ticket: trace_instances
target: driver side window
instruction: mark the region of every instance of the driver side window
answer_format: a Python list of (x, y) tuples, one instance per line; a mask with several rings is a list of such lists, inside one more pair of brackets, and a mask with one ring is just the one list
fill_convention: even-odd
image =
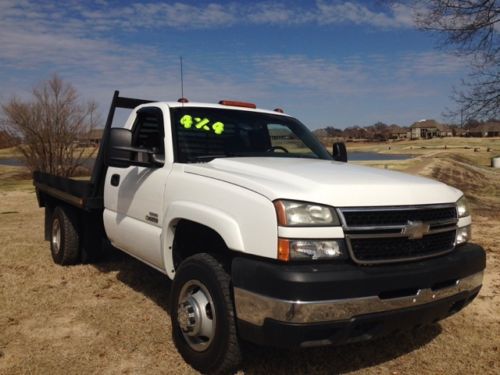
[(159, 108), (153, 107), (148, 107), (138, 111), (136, 122), (134, 126), (132, 146), (151, 150), (155, 149), (156, 153), (163, 155), (165, 154), (164, 141), (164, 129), (162, 112)]

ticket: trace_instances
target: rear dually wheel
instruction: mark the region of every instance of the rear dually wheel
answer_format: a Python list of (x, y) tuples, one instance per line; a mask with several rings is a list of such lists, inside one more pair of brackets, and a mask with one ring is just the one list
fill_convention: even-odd
[(80, 255), (79, 236), (76, 227), (76, 220), (70, 210), (59, 206), (55, 208), (52, 216), (50, 236), (50, 245), (52, 257), (55, 263), (62, 265), (69, 265), (78, 263), (80, 259)]

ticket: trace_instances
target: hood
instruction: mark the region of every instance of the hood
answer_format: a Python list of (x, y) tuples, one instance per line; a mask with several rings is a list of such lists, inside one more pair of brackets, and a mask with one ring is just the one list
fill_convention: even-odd
[(339, 207), (411, 205), (454, 203), (462, 194), (459, 190), (433, 180), (398, 172), (326, 160), (270, 157), (244, 158), (217, 158), (206, 164), (189, 164), (184, 167), (185, 172), (224, 181), (251, 190), (264, 196), (271, 200), (286, 199), (319, 203)]

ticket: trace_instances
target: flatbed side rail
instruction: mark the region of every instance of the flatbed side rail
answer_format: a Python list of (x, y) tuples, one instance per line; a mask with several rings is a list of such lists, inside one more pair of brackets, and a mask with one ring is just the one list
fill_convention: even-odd
[(34, 185), (36, 189), (53, 197), (69, 204), (76, 207), (83, 209), (85, 200), (82, 198), (76, 196), (69, 193), (47, 185), (39, 182), (34, 181)]
[(33, 183), (36, 188), (38, 194), (41, 192), (57, 199), (59, 199), (73, 206), (81, 208), (87, 207), (88, 198), (93, 188), (90, 182), (86, 180), (77, 180), (38, 171), (33, 172)]

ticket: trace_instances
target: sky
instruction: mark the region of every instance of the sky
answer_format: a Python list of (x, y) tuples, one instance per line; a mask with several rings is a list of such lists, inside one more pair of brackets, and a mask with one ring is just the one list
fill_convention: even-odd
[(335, 0), (301, 1), (162, 1), (88, 0), (82, 1), (0, 0), (0, 102), (4, 103), (14, 95), (25, 99), (30, 98), (31, 89), (56, 73), (76, 87), (83, 100), (96, 100), (101, 112), (106, 114), (114, 90), (120, 90), (120, 95), (155, 100), (176, 101), (181, 95), (179, 56), (183, 57), (184, 94), (190, 101), (217, 102), (222, 99), (250, 101), (265, 109), (281, 108), (313, 129), (329, 126), (341, 128), (354, 125), (365, 126), (379, 122), (408, 126), (421, 119), (449, 120), (442, 116), (447, 108), (453, 108), (452, 91), (468, 73), (468, 62), (438, 48), (438, 36), (417, 30), (412, 15), (415, 10), (408, 6), (380, 1), (339, 1)]

